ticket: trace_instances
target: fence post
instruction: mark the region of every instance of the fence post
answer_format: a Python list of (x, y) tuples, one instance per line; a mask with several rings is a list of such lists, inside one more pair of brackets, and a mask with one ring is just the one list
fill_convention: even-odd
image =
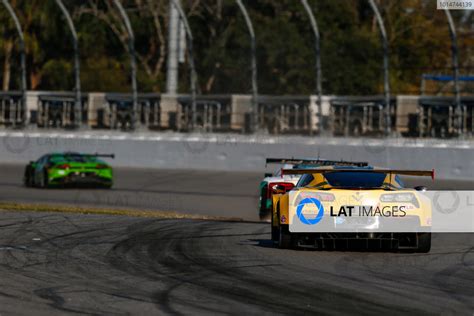
[(135, 39), (134, 34), (129, 18), (119, 0), (114, 0), (114, 4), (118, 9), (122, 18), (128, 34), (129, 40), (129, 49), (131, 69), (132, 94), (133, 109), (132, 120), (132, 128), (135, 129), (139, 123), (139, 117), (137, 120), (138, 114), (138, 97), (136, 75), (136, 64), (135, 43), (134, 45)]
[[(319, 30), (316, 19), (307, 1), (308, 0), (301, 0), (302, 3), (308, 15), (312, 29), (314, 34), (315, 42), (315, 55), (316, 59), (315, 63), (316, 79), (316, 92), (317, 96), (318, 116), (318, 129), (320, 136), (323, 132), (323, 126), (322, 119), (323, 121), (322, 109), (322, 92), (321, 71), (320, 48), (320, 37)], [(310, 124), (310, 132), (312, 135), (312, 124)], [(310, 123), (312, 122), (312, 115), (310, 111), (311, 118)]]
[[(27, 88), (26, 77), (26, 67), (25, 46), (24, 37), (22, 29), (18, 18), (10, 4), (7, 0), (2, 0), (5, 7), (14, 21), (17, 32), (19, 37), (20, 43), (20, 48), (21, 70), (21, 90), (22, 96), (21, 113), (21, 125), (27, 125), (26, 119), (27, 115), (26, 114), (27, 109), (26, 108), (26, 92)], [(16, 114), (13, 121), (13, 126), (16, 127)]]
[(385, 131), (386, 135), (390, 135), (391, 131), (391, 115), (390, 94), (389, 71), (389, 54), (388, 41), (387, 36), (382, 17), (374, 0), (369, 0), (370, 5), (376, 17), (377, 23), (379, 27), (381, 35), (383, 48), (384, 60), (383, 58), (384, 78), (384, 87), (385, 111), (385, 118), (386, 124)]
[(188, 51), (190, 68), (191, 74), (190, 82), (191, 86), (192, 102), (192, 114), (191, 112), (192, 120), (192, 130), (196, 129), (197, 107), (196, 101), (197, 87), (197, 75), (195, 67), (195, 62), (193, 52), (193, 35), (186, 16), (178, 0), (172, 0), (180, 16), (180, 18), (184, 25), (187, 36), (188, 41), (186, 46)]
[(255, 133), (259, 129), (258, 110), (258, 96), (257, 73), (257, 68), (256, 45), (256, 41), (255, 34), (252, 22), (244, 5), (242, 0), (236, 0), (237, 3), (244, 17), (249, 33), (251, 40), (251, 57), (252, 79), (252, 112), (251, 127)]
[(458, 54), (457, 37), (455, 25), (449, 10), (445, 9), (444, 11), (446, 15), (448, 22), (449, 29), (451, 41), (452, 61), (453, 74), (455, 94), (455, 107), (456, 105), (455, 114), (455, 129), (459, 136), (462, 134), (461, 111), (461, 104), (459, 84), (459, 67)]
[(72, 19), (67, 9), (63, 4), (62, 0), (56, 0), (57, 5), (59, 6), (63, 14), (66, 19), (67, 23), (73, 38), (74, 58), (74, 63), (75, 85), (75, 94), (74, 117), (74, 126), (77, 128), (81, 126), (82, 120), (82, 106), (81, 93), (80, 70), (80, 64), (79, 55), (78, 38), (77, 33)]

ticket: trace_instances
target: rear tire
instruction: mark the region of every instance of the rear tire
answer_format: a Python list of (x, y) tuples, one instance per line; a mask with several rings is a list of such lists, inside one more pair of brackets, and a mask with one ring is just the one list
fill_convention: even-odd
[(292, 239), (292, 235), (290, 234), (288, 225), (280, 225), (279, 228), (279, 235), (278, 242), (279, 248), (284, 249), (288, 249), (292, 248), (293, 244)]
[(49, 187), (48, 174), (46, 169), (43, 173), (43, 176), (41, 180), (41, 188), (47, 188)]
[(264, 222), (268, 222), (272, 220), (271, 219), (272, 213), (267, 210), (263, 209), (262, 208), (259, 212), (259, 215), (260, 221)]
[(418, 246), (416, 251), (420, 253), (427, 253), (430, 251), (431, 247), (431, 233), (418, 233), (417, 236), (418, 242)]
[(278, 226), (274, 226), (274, 217), (272, 213), (271, 218), (271, 238), (274, 244), (278, 243), (279, 239), (279, 233)]
[(32, 176), (32, 169), (30, 165), (27, 165), (25, 169), (24, 177), (23, 179), (23, 183), (25, 187), (33, 187), (34, 183)]

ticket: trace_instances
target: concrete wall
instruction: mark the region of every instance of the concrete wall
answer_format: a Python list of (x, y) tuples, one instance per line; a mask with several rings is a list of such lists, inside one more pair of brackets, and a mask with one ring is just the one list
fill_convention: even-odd
[(449, 179), (470, 180), (474, 179), (474, 141), (448, 141), (407, 139), (399, 138), (387, 140), (377, 139), (358, 139), (272, 136), (260, 135), (202, 134), (154, 133), (135, 133), (131, 134), (107, 131), (81, 132), (26, 132), (0, 131), (0, 163), (26, 163), (30, 160), (35, 160), (45, 153), (59, 151), (76, 151), (90, 153), (116, 153), (116, 159), (112, 162), (113, 166), (163, 168), (168, 169), (197, 169), (231, 171), (264, 171), (266, 157), (319, 157), (329, 159), (338, 159), (367, 161), (374, 165), (382, 167), (414, 169), (436, 169), (437, 177), (441, 179)]
[(409, 131), (409, 115), (417, 115), (417, 109), (419, 100), (419, 96), (400, 95), (396, 97), (397, 108), (396, 117), (397, 117), (396, 124), (396, 130), (401, 133), (405, 133)]
[[(318, 97), (315, 95), (311, 95), (310, 98), (310, 107), (312, 115), (311, 122), (311, 126), (312, 130), (317, 131), (318, 131), (319, 121), (319, 108), (317, 104)], [(322, 115), (327, 118), (330, 114), (330, 105), (331, 97), (329, 96), (322, 96), (321, 100), (322, 106)]]

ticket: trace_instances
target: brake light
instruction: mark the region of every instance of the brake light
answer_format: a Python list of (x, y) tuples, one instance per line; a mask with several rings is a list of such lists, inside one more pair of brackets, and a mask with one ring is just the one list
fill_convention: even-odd
[(97, 164), (96, 167), (96, 169), (108, 169), (109, 167), (107, 165), (103, 164)]
[(63, 170), (71, 168), (70, 167), (70, 165), (68, 164), (62, 164), (57, 166), (56, 167), (56, 168), (61, 169)]
[(291, 190), (294, 188), (294, 184), (290, 182), (271, 182), (273, 183), (268, 183), (267, 196), (269, 199), (272, 195), (272, 190), (275, 185), (280, 185), (285, 187), (285, 190), (286, 192)]

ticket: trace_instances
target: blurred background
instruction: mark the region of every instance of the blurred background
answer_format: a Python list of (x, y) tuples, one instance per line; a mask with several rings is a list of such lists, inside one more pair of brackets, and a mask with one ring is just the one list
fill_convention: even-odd
[(7, 127), (74, 128), (80, 127), (131, 130), (139, 128), (185, 131), (201, 130), (208, 131), (341, 135), (448, 137), (470, 136), (473, 130), (474, 50), (474, 18), (471, 10), (437, 10), (436, 0), (366, 0), (356, 1), (334, 0), (281, 1), (187, 0), (3, 0), (0, 9), (0, 63), (2, 93), (0, 97), (0, 125)]
[[(321, 62), (324, 72), (322, 85), (325, 94), (354, 95), (369, 95), (383, 92), (381, 65), (382, 51), (380, 37), (375, 18), (368, 1), (322, 0), (309, 1), (316, 17), (321, 35)], [(310, 94), (314, 92), (315, 80), (312, 62), (314, 58), (313, 36), (308, 17), (300, 1), (261, 1), (247, 1), (246, 6), (256, 31), (259, 80), (259, 92), (266, 94)], [(393, 94), (419, 94), (422, 73), (451, 73), (451, 43), (445, 12), (436, 9), (436, 1), (406, 0), (402, 1), (377, 1), (384, 20), (390, 48), (390, 78)], [(201, 92), (209, 94), (245, 93), (250, 91), (249, 39), (244, 19), (234, 0), (189, 1), (181, 1), (194, 36), (194, 51)], [(82, 89), (88, 91), (128, 92), (130, 88), (127, 33), (119, 14), (111, 1), (64, 1), (73, 18), (79, 39)], [(27, 59), (27, 81), (29, 90), (73, 90), (74, 83), (71, 34), (60, 10), (54, 0), (10, 0), (24, 30)], [(137, 59), (137, 80), (141, 92), (165, 92), (169, 13), (169, 0), (131, 0), (122, 2), (133, 26)], [(0, 51), (3, 91), (20, 89), (17, 38), (13, 22), (3, 7), (0, 11)], [(468, 74), (474, 71), (474, 19), (470, 11), (453, 11), (452, 13), (458, 34), (459, 66), (461, 73)], [(453, 93), (449, 82), (438, 85), (430, 82), (425, 91), (431, 93)], [(180, 92), (189, 91), (186, 66), (184, 61), (180, 66)], [(472, 91), (473, 87), (466, 84), (462, 86), (465, 92)]]

